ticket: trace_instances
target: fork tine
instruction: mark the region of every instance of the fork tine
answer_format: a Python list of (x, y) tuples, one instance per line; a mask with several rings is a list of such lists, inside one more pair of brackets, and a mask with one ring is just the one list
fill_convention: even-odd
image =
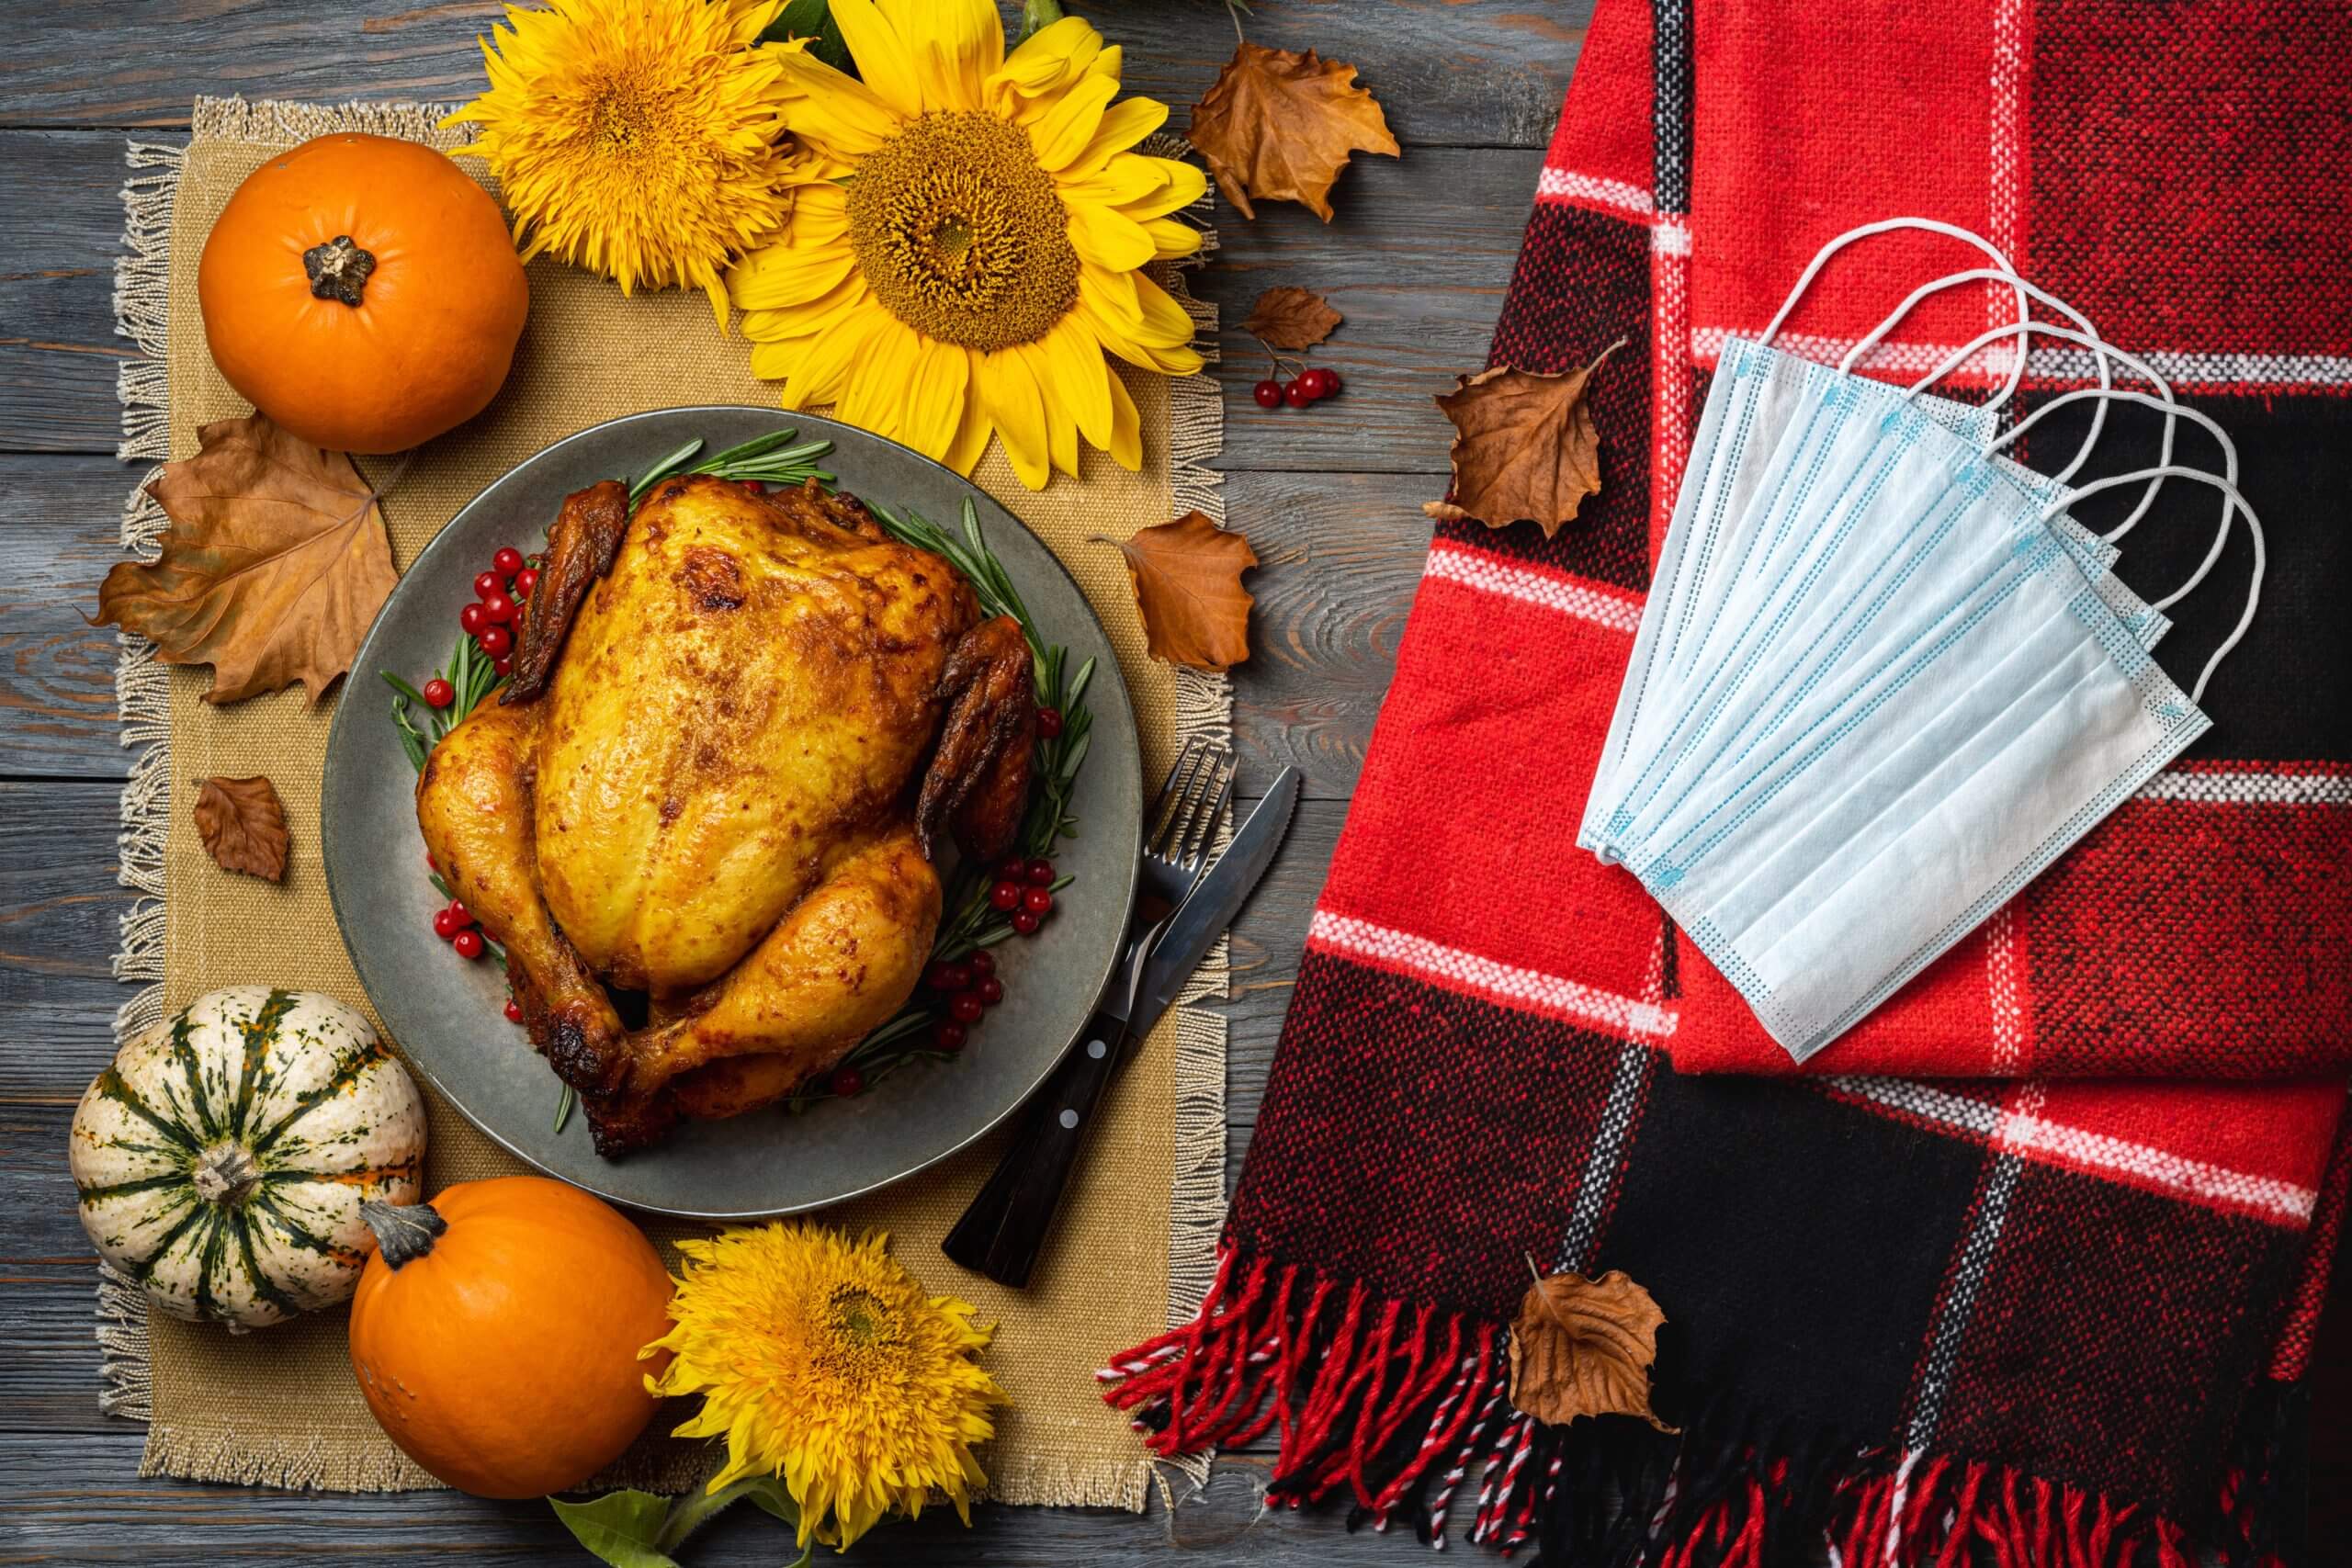
[(1211, 743), (1205, 738), (1196, 737), (1185, 746), (1171, 768), (1153, 808), (1153, 822), (1146, 842), (1147, 852), (1161, 856), (1170, 830), (1193, 785), (1193, 780), (1209, 758)]
[(1222, 756), (1217, 770), (1214, 800), (1207, 799), (1207, 792), (1204, 791), (1204, 805), (1187, 824), (1182, 848), (1182, 862), (1187, 871), (1198, 868), (1213, 845), (1218, 826), (1231, 800), (1238, 771), (1238, 761), (1229, 751)]

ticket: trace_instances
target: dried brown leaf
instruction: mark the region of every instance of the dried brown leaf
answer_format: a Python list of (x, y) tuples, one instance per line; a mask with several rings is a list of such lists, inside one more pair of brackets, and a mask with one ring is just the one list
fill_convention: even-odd
[(1193, 111), (1188, 138), (1203, 153), (1224, 195), (1248, 218), (1255, 218), (1251, 198), (1298, 200), (1329, 222), (1334, 215), (1327, 195), (1354, 150), (1396, 156), (1400, 152), (1374, 95), (1354, 84), (1355, 66), (1319, 60), (1312, 49), (1301, 54), (1243, 42)]
[(1152, 658), (1207, 671), (1222, 671), (1249, 658), (1247, 623), (1253, 598), (1240, 584), (1240, 574), (1259, 562), (1245, 536), (1218, 526), (1196, 510), (1172, 522), (1142, 529), (1121, 545)]
[(153, 563), (122, 562), (111, 568), (100, 590), (97, 624), (111, 624), (153, 640), (164, 662), (213, 666), (209, 701), (225, 704), (301, 682), (314, 704), (345, 671), (395, 581), (388, 534), (374, 493), (345, 454), (322, 452), (256, 414), (202, 426), (197, 456), (165, 465), (147, 487), (172, 521)]
[(1617, 1413), (1640, 1416), (1662, 1431), (1670, 1431), (1651, 1409), (1649, 1370), (1655, 1359), (1657, 1333), (1666, 1317), (1646, 1292), (1622, 1271), (1612, 1270), (1593, 1280), (1570, 1272), (1538, 1279), (1523, 1296), (1510, 1338), (1510, 1399), (1518, 1409), (1549, 1425), (1564, 1424), (1581, 1416)]
[(201, 780), (193, 815), (201, 843), (212, 859), (225, 871), (248, 874), (274, 882), (282, 881), (289, 845), (288, 832), (282, 805), (271, 781), (264, 775), (237, 779), (213, 777)]
[(1246, 330), (1272, 348), (1297, 352), (1312, 347), (1325, 341), (1344, 318), (1320, 295), (1304, 288), (1283, 287), (1265, 290), (1259, 297), (1244, 324)]
[(1425, 513), (1442, 521), (1477, 520), (1498, 529), (1520, 521), (1534, 521), (1549, 537), (1576, 516), (1584, 499), (1600, 491), (1600, 442), (1587, 396), (1591, 378), (1623, 339), (1581, 370), (1548, 376), (1500, 366), (1458, 380), (1456, 389), (1434, 400), (1457, 430), (1451, 450), (1453, 478), (1450, 501), (1424, 503)]

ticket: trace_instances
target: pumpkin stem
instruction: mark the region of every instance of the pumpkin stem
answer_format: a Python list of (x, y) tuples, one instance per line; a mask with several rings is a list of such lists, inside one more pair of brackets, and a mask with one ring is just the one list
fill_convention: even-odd
[(199, 1153), (191, 1174), (192, 1184), (198, 1200), (212, 1204), (241, 1205), (259, 1185), (263, 1171), (252, 1152), (239, 1142), (223, 1142)]
[(447, 1223), (435, 1209), (423, 1201), (401, 1206), (369, 1199), (360, 1203), (360, 1214), (374, 1235), (386, 1262), (395, 1270), (429, 1253), (435, 1240), (447, 1232)]
[(347, 233), (303, 252), (303, 262), (314, 298), (337, 300), (356, 308), (363, 302), (366, 281), (378, 265), (374, 254), (358, 247)]

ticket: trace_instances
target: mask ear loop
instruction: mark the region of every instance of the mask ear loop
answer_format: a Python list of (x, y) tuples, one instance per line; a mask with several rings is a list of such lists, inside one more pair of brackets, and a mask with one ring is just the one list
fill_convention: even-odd
[[(1974, 281), (2005, 281), (2075, 321), (2081, 330), (2096, 338), (2096, 329), (2086, 316), (2065, 301), (2013, 274), (1980, 266), (1955, 273), (1918, 287), (1839, 361), (1838, 367), (1841, 373), (1853, 373), (1855, 366), (1924, 299), (1942, 289)], [(2007, 379), (2002, 389), (1983, 406), (1987, 410), (1997, 409), (2015, 394), (2025, 370), (2030, 335), (2035, 323), (2021, 321), (2015, 330), (2018, 342), (2017, 355)], [(2063, 486), (2086, 462), (2102, 431), (2106, 412), (2103, 403), (2095, 412), (2091, 427), (2073, 460), (2052, 479)], [(2104, 346), (2094, 347), (2100, 389), (2113, 388), (2109, 352)]]
[[(1769, 346), (1824, 266), (1839, 251), (1854, 242), (1883, 233), (1907, 230), (1936, 233), (1967, 243), (1984, 254), (2004, 274), (2015, 279), (2016, 270), (2003, 253), (1990, 242), (1968, 230), (1939, 220), (1916, 217), (1895, 217), (1860, 225), (1830, 240), (1817, 251), (1758, 339), (1758, 344)], [(2031, 310), (2020, 278), (2017, 303), (2018, 325), (2003, 331), (2020, 333), (2020, 368), (2025, 346), (2022, 332)]]
[[(2040, 335), (2075, 343), (2113, 357), (2157, 389), (2168, 412), (2177, 410), (2169, 383), (2144, 360), (2098, 337), (2046, 322), (2034, 322), (2031, 330)], [(2157, 468), (2144, 471), (2152, 480), (2140, 503), (2123, 521), (2102, 536), (2110, 542), (2120, 540), (2135, 527), (2152, 507), (2172, 464), (2177, 420), (2168, 416), (2165, 423)], [(1906, 400), (1916, 399), (1926, 388), (1945, 376), (1982, 346), (2010, 334), (2011, 328), (1989, 329), (1956, 350), (1905, 393)]]
[[(2046, 413), (2067, 403), (2094, 398), (2105, 401), (2129, 400), (2193, 422), (2213, 436), (2223, 454), (2223, 478), (2233, 486), (2238, 481), (2238, 457), (2234, 444), (2217, 423), (2200, 412), (2130, 389), (2082, 389), (2065, 393), (2036, 408), (2023, 421), (1984, 448), (1987, 456), (2016, 439)], [(2199, 585), (2216, 565), (2227, 542), (2230, 523), (2238, 506), (2225, 497), (2221, 521), (2207, 555), (2188, 581), (2169, 595), (2150, 606), (2158, 611), (2167, 609)]]
[(2201, 705), (2204, 691), (2223, 659), (2244, 638), (2257, 609), (2267, 566), (2265, 534), (2256, 515), (2234, 484), (2208, 470), (2175, 465), (2165, 465), (2094, 480), (2071, 494), (2053, 501), (2040, 515), (2044, 522), (2079, 498), (2155, 476), (2188, 479), (2217, 488), (2246, 521), (2254, 547), (2254, 561), (2247, 603), (2234, 628), (2211, 657), (2188, 696), (2192, 705)]

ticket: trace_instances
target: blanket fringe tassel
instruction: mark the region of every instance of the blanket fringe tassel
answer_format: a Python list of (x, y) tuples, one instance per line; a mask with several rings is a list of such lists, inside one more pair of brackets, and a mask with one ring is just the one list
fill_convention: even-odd
[(2241, 1423), (2241, 1446), (2212, 1508), (2183, 1520), (2052, 1477), (1962, 1455), (1864, 1447), (1800, 1424), (1768, 1421), (1722, 1400), (1688, 1414), (1673, 1437), (1630, 1417), (1609, 1416), (1545, 1427), (1510, 1406), (1504, 1331), (1457, 1314), (1374, 1297), (1357, 1286), (1226, 1247), (1199, 1316), (1125, 1354), (1097, 1374), (1152, 1449), (1166, 1457), (1249, 1445), (1272, 1434), (1280, 1450), (1265, 1501), (1290, 1508), (1346, 1498), (1351, 1526), (1385, 1531), (1403, 1520), (1422, 1541), (1442, 1550), (1451, 1523), (1466, 1515), (1463, 1539), (1509, 1556), (1530, 1551), (1555, 1568), (1792, 1568), (1828, 1562), (1838, 1568), (2288, 1568), (2301, 1561), (2300, 1483), (2281, 1459), (2298, 1450), (2296, 1391), (2267, 1382)]

